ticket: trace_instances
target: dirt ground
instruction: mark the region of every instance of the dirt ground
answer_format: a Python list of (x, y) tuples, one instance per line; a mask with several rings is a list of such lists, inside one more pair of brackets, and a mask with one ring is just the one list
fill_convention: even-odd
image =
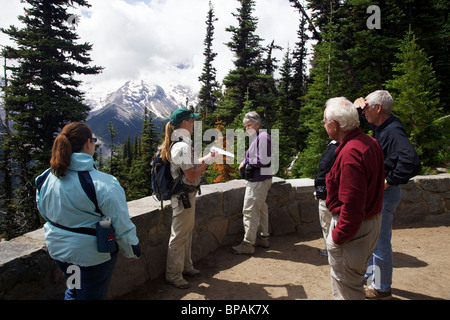
[[(201, 276), (194, 278), (186, 278), (192, 284), (190, 289), (177, 289), (167, 284), (163, 278), (151, 281), (134, 292), (121, 299), (146, 300), (263, 300), (269, 299), (292, 300), (331, 300), (330, 271), (327, 258), (319, 255), (317, 250), (324, 247), (324, 240), (318, 236), (308, 239), (293, 235), (271, 237), (271, 245), (269, 249), (257, 248), (253, 256), (240, 256), (231, 253), (231, 246), (222, 247), (196, 263), (195, 267), (201, 271)], [(394, 267), (392, 293), (395, 300), (435, 300), (450, 299), (450, 226), (418, 226), (405, 229), (394, 229), (392, 242), (394, 254)]]

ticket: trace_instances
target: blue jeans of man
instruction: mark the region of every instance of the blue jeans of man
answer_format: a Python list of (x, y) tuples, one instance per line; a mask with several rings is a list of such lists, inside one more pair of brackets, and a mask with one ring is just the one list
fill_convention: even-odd
[[(67, 288), (65, 292), (64, 300), (103, 300), (106, 296), (107, 292), (114, 268), (116, 264), (118, 256), (118, 251), (116, 251), (111, 253), (111, 259), (98, 265), (86, 267), (79, 266), (80, 274), (80, 288)], [(55, 259), (55, 262), (62, 272), (65, 278), (67, 279), (73, 274), (67, 272), (69, 267), (73, 265), (73, 264), (62, 262)]]
[(372, 287), (378, 291), (385, 292), (391, 290), (393, 269), (393, 255), (391, 242), (392, 234), (392, 227), (395, 210), (401, 200), (402, 193), (399, 185), (396, 186), (390, 186), (385, 190), (382, 211), (382, 223), (380, 233), (374, 253), (369, 261), (369, 265), (365, 275), (365, 278)]

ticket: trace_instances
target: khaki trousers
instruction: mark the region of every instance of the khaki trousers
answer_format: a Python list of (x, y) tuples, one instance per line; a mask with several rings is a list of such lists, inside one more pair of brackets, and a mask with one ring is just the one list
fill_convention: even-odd
[(269, 236), (269, 227), (268, 220), (269, 214), (266, 202), (267, 195), (272, 183), (272, 179), (268, 179), (258, 182), (248, 182), (245, 192), (243, 210), (243, 221), (245, 233), (244, 236), (244, 241), (245, 241), (255, 245), (258, 229), (260, 230), (261, 236)]
[(171, 201), (173, 212), (172, 218), (171, 233), (168, 246), (168, 251), (166, 265), (166, 279), (171, 282), (183, 279), (182, 273), (191, 271), (193, 268), (193, 264), (191, 256), (192, 237), (195, 221), (195, 208), (196, 192), (189, 193), (191, 208), (185, 209), (181, 201), (177, 196), (172, 197)]
[(318, 212), (319, 210), (319, 219), (322, 230), (324, 241), (326, 247), (326, 239), (327, 239), (330, 227), (332, 216), (331, 212), (329, 211), (326, 205), (326, 200), (319, 199)]
[(338, 216), (333, 216), (331, 221), (329, 233), (326, 241), (327, 245), (329, 263), (331, 267), (331, 283), (333, 298), (336, 300), (365, 300), (365, 293), (363, 285), (364, 276), (370, 259), (375, 249), (381, 226), (381, 214), (378, 214), (376, 218), (363, 221), (359, 230), (353, 239), (348, 241), (342, 245), (336, 245), (332, 239), (332, 231), (335, 227), (338, 221)]

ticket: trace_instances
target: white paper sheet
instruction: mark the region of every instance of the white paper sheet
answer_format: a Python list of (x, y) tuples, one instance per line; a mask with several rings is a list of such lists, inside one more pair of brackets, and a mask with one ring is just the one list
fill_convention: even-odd
[(210, 150), (211, 152), (215, 152), (226, 156), (233, 157), (234, 157), (234, 154), (231, 153), (224, 150), (220, 148), (214, 147), (213, 146)]

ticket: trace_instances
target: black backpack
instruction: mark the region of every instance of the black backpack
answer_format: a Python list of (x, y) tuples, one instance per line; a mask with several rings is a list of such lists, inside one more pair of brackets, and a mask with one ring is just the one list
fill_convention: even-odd
[(172, 196), (178, 194), (182, 190), (183, 184), (181, 180), (184, 172), (180, 169), (181, 173), (175, 180), (172, 176), (170, 170), (170, 162), (165, 162), (161, 157), (161, 150), (158, 150), (154, 158), (151, 163), (151, 182), (153, 193), (160, 202), (161, 200), (161, 209), (163, 209), (163, 200), (170, 200)]

